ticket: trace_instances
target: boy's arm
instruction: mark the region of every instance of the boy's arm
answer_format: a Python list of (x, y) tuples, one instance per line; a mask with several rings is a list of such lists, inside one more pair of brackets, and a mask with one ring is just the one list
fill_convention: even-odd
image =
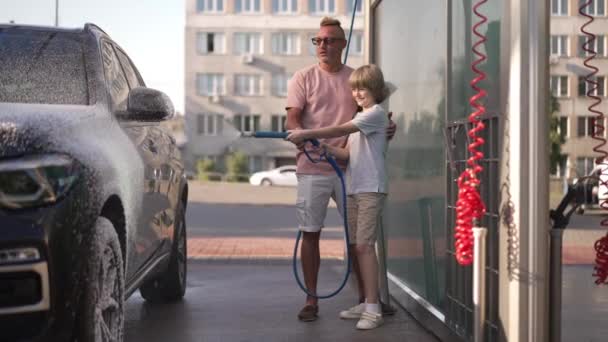
[(338, 147), (324, 143), (322, 143), (321, 146), (326, 149), (328, 153), (334, 156), (338, 159), (344, 160), (348, 160), (349, 158), (349, 150), (348, 148), (344, 148)]
[(286, 139), (296, 144), (310, 139), (330, 138), (334, 138), (344, 136), (359, 131), (359, 128), (352, 123), (352, 120), (342, 125), (326, 127), (317, 129), (306, 129), (291, 131)]

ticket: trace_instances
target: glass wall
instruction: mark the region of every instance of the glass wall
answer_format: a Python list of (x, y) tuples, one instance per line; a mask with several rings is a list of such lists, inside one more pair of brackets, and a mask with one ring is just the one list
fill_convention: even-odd
[[(469, 82), (475, 77), (470, 67), (475, 57), (470, 48), (476, 38), (471, 32), (472, 24), (477, 21), (471, 10), (472, 0), (438, 0), (416, 1), (382, 0), (372, 13), (374, 48), (372, 60), (382, 68), (392, 93), (385, 104), (398, 127), (397, 136), (390, 142), (387, 162), (389, 169), (390, 187), (385, 220), (385, 228), (388, 241), (388, 271), (442, 313), (446, 324), (460, 336), (470, 337), (472, 325), (472, 268), (457, 265), (454, 258), (453, 235), (455, 208), (458, 190), (455, 181), (466, 166), (467, 155), (467, 118), (471, 112), (469, 98), (474, 94)], [(480, 10), (488, 17), (488, 22), (479, 29), (489, 38), (484, 48), (480, 48), (489, 58), (478, 67), (487, 73), (487, 78), (479, 85), (488, 91), (485, 103), (488, 112), (482, 119), (487, 127), (481, 135), (487, 143), (482, 147), (485, 157), (480, 163), (483, 167), (481, 193), (488, 210), (481, 223), (489, 229), (487, 261), (488, 302), (486, 340), (496, 340), (498, 314), (498, 202), (499, 186), (498, 177), (499, 115), (499, 58), (501, 1), (490, 0)]]
[(445, 267), (446, 245), (445, 208), (445, 170), (443, 134), (446, 99), (446, 43), (447, 39), (446, 2), (441, 0), (411, 1), (383, 0), (375, 10), (375, 63), (381, 67), (392, 91), (390, 98), (385, 103), (388, 110), (393, 112), (393, 118), (399, 129), (390, 144), (387, 159), (390, 183), (385, 222), (388, 239), (388, 271), (403, 281), (410, 288), (426, 299), (433, 305), (440, 308), (445, 298)]

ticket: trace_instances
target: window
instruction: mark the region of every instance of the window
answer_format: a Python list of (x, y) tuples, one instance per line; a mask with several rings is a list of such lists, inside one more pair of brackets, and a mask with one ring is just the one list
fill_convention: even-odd
[(567, 56), (568, 54), (568, 36), (564, 35), (551, 35), (550, 42), (550, 54), (554, 56)]
[(551, 14), (555, 16), (566, 16), (568, 13), (568, 0), (551, 0)]
[(582, 177), (590, 174), (594, 167), (595, 162), (595, 158), (591, 157), (581, 157), (577, 158), (577, 163), (576, 167), (577, 175), (578, 177)]
[(587, 96), (588, 91), (592, 90), (590, 95), (597, 96), (606, 96), (606, 88), (605, 86), (606, 80), (604, 76), (599, 76), (591, 78), (592, 81), (597, 82), (597, 85), (586, 81), (584, 77), (578, 77), (578, 96)]
[(297, 5), (298, 0), (273, 0), (272, 3), (272, 7), (273, 13), (278, 14), (296, 14), (298, 10)]
[(298, 55), (300, 52), (300, 41), (298, 33), (276, 33), (272, 35), (272, 50), (273, 54), (278, 55)]
[(118, 49), (115, 50), (125, 73), (128, 82), (131, 89), (141, 86), (145, 86), (138, 73), (128, 57), (125, 53)]
[(235, 12), (238, 13), (250, 13), (248, 14), (257, 13), (261, 13), (261, 0), (235, 0)]
[(247, 54), (263, 54), (263, 44), (262, 35), (259, 33), (234, 33), (234, 54), (238, 55)]
[(308, 0), (309, 6), (309, 13), (315, 15), (328, 15), (335, 14), (335, 0)]
[(569, 123), (568, 117), (559, 117), (558, 120), (558, 125), (557, 127), (558, 133), (561, 137), (565, 138), (569, 137), (569, 127), (568, 123)]
[(285, 132), (286, 115), (279, 114), (277, 115), (272, 115), (271, 120), (271, 131), (276, 132)]
[(312, 43), (311, 39), (316, 37), (316, 34), (310, 34), (308, 37), (307, 41), (306, 39), (309, 55), (314, 56), (316, 56), (316, 46), (313, 44)]
[[(351, 37), (351, 41), (349, 47), (349, 54), (356, 55), (358, 56), (363, 55), (364, 48), (363, 43), (363, 34), (359, 32), (353, 32), (352, 36)], [(348, 33), (347, 36), (348, 38)]]
[[(356, 0), (346, 0), (346, 14), (348, 15), (352, 15), (353, 8), (355, 1)], [(366, 0), (358, 0), (357, 3), (356, 11), (356, 15), (360, 15), (363, 14), (363, 2)]]
[(224, 11), (224, 1), (222, 0), (197, 0), (197, 12), (210, 13), (220, 13)]
[(555, 76), (551, 75), (551, 81), (550, 85), (553, 96), (560, 97), (567, 97), (568, 95), (568, 76)]
[(249, 156), (249, 171), (250, 173), (257, 172), (262, 170), (262, 157), (260, 156)]
[(593, 133), (594, 129), (594, 118), (590, 116), (585, 116), (583, 117), (578, 117), (577, 122), (578, 125), (577, 130), (577, 137), (591, 137)]
[(102, 57), (105, 76), (108, 88), (113, 104), (113, 109), (116, 111), (127, 111), (127, 103), (129, 88), (128, 84), (112, 45), (109, 41), (104, 40), (102, 48)]
[[(577, 137), (592, 137), (594, 131), (594, 127), (595, 117), (593, 116), (582, 116), (578, 118)], [(603, 123), (604, 128), (603, 135), (604, 136), (608, 135), (608, 132), (605, 119)], [(598, 129), (597, 133), (601, 136), (600, 128), (598, 125), (597, 129)]]
[(219, 114), (208, 113), (206, 114), (199, 114), (197, 118), (197, 131), (199, 135), (205, 135), (210, 136), (221, 135), (223, 131), (223, 115)]
[(283, 97), (287, 96), (287, 87), (288, 83), (292, 76), (292, 74), (274, 74), (273, 77), (273, 87), (272, 92), (274, 95)]
[(262, 95), (262, 79), (261, 75), (253, 75), (237, 74), (235, 77), (235, 91), (236, 95), (245, 96), (257, 96)]
[[(593, 16), (605, 16), (605, 0), (592, 0), (591, 4), (585, 7), (584, 12), (585, 14)], [(588, 1), (586, 0), (579, 0), (579, 8), (584, 5)]]
[(225, 95), (225, 89), (224, 76), (221, 74), (214, 74), (199, 73), (197, 76), (197, 89), (198, 95), (204, 96)]
[[(595, 52), (599, 56), (606, 56), (605, 45), (605, 35), (597, 35), (593, 43), (586, 46), (587, 49)], [(584, 50), (585, 45), (589, 39), (587, 36), (579, 36), (578, 39), (579, 42), (578, 47), (577, 56), (582, 57), (586, 57), (591, 55), (591, 53)]]
[(238, 114), (234, 115), (233, 122), (235, 128), (242, 132), (246, 132), (257, 131), (260, 129), (260, 115), (255, 114), (251, 114), (247, 115)]
[(556, 163), (552, 163), (550, 167), (550, 174), (555, 177), (568, 177), (567, 171), (568, 169), (567, 164), (568, 166), (568, 156), (566, 155), (560, 155), (559, 159)]
[(197, 34), (197, 50), (199, 54), (225, 54), (225, 37), (223, 33), (199, 32)]

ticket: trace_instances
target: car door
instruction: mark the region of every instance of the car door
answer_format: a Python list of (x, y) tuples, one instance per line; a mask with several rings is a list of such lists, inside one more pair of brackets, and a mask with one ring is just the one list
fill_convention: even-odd
[(296, 172), (295, 168), (287, 167), (289, 168), (283, 168), (279, 169), (278, 176), (277, 185), (289, 186), (293, 186), (297, 185)]
[[(162, 212), (160, 214), (160, 218), (163, 240), (168, 241), (172, 240), (176, 213), (179, 199), (179, 189), (178, 189), (180, 178), (183, 173), (183, 166), (180, 160), (180, 155), (177, 149), (175, 141), (159, 124), (150, 127), (155, 142), (158, 148), (158, 162), (157, 177), (156, 181), (159, 189), (157, 193), (158, 202), (163, 204)], [(131, 87), (144, 85), (135, 66), (124, 51), (116, 46), (116, 52)], [(167, 251), (171, 251), (171, 243), (165, 243), (164, 246)]]
[[(134, 232), (129, 232), (130, 240), (134, 245), (129, 248), (127, 281), (137, 272), (154, 253), (159, 247), (162, 240), (162, 232), (161, 214), (166, 206), (158, 199), (160, 168), (159, 148), (152, 129), (155, 124), (133, 121), (118, 121), (122, 128), (136, 147), (143, 164), (144, 184), (142, 189), (134, 189), (142, 192), (142, 204), (133, 203), (128, 205), (142, 205)], [(111, 101), (112, 110), (115, 114), (121, 111), (126, 111), (129, 90), (134, 87), (140, 85), (136, 77), (126, 75), (117, 55), (113, 43), (104, 39), (102, 43), (102, 51), (103, 65)]]

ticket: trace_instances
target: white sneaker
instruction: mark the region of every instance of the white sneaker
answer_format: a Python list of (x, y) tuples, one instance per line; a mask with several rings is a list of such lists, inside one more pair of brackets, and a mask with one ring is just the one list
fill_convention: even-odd
[(343, 319), (360, 319), (362, 314), (365, 310), (365, 303), (361, 303), (352, 307), (347, 310), (344, 310), (339, 313), (340, 318)]
[(357, 323), (356, 328), (362, 330), (368, 330), (376, 328), (383, 324), (383, 321), (382, 314), (373, 313), (371, 312), (366, 311), (361, 314), (361, 318), (360, 319)]

